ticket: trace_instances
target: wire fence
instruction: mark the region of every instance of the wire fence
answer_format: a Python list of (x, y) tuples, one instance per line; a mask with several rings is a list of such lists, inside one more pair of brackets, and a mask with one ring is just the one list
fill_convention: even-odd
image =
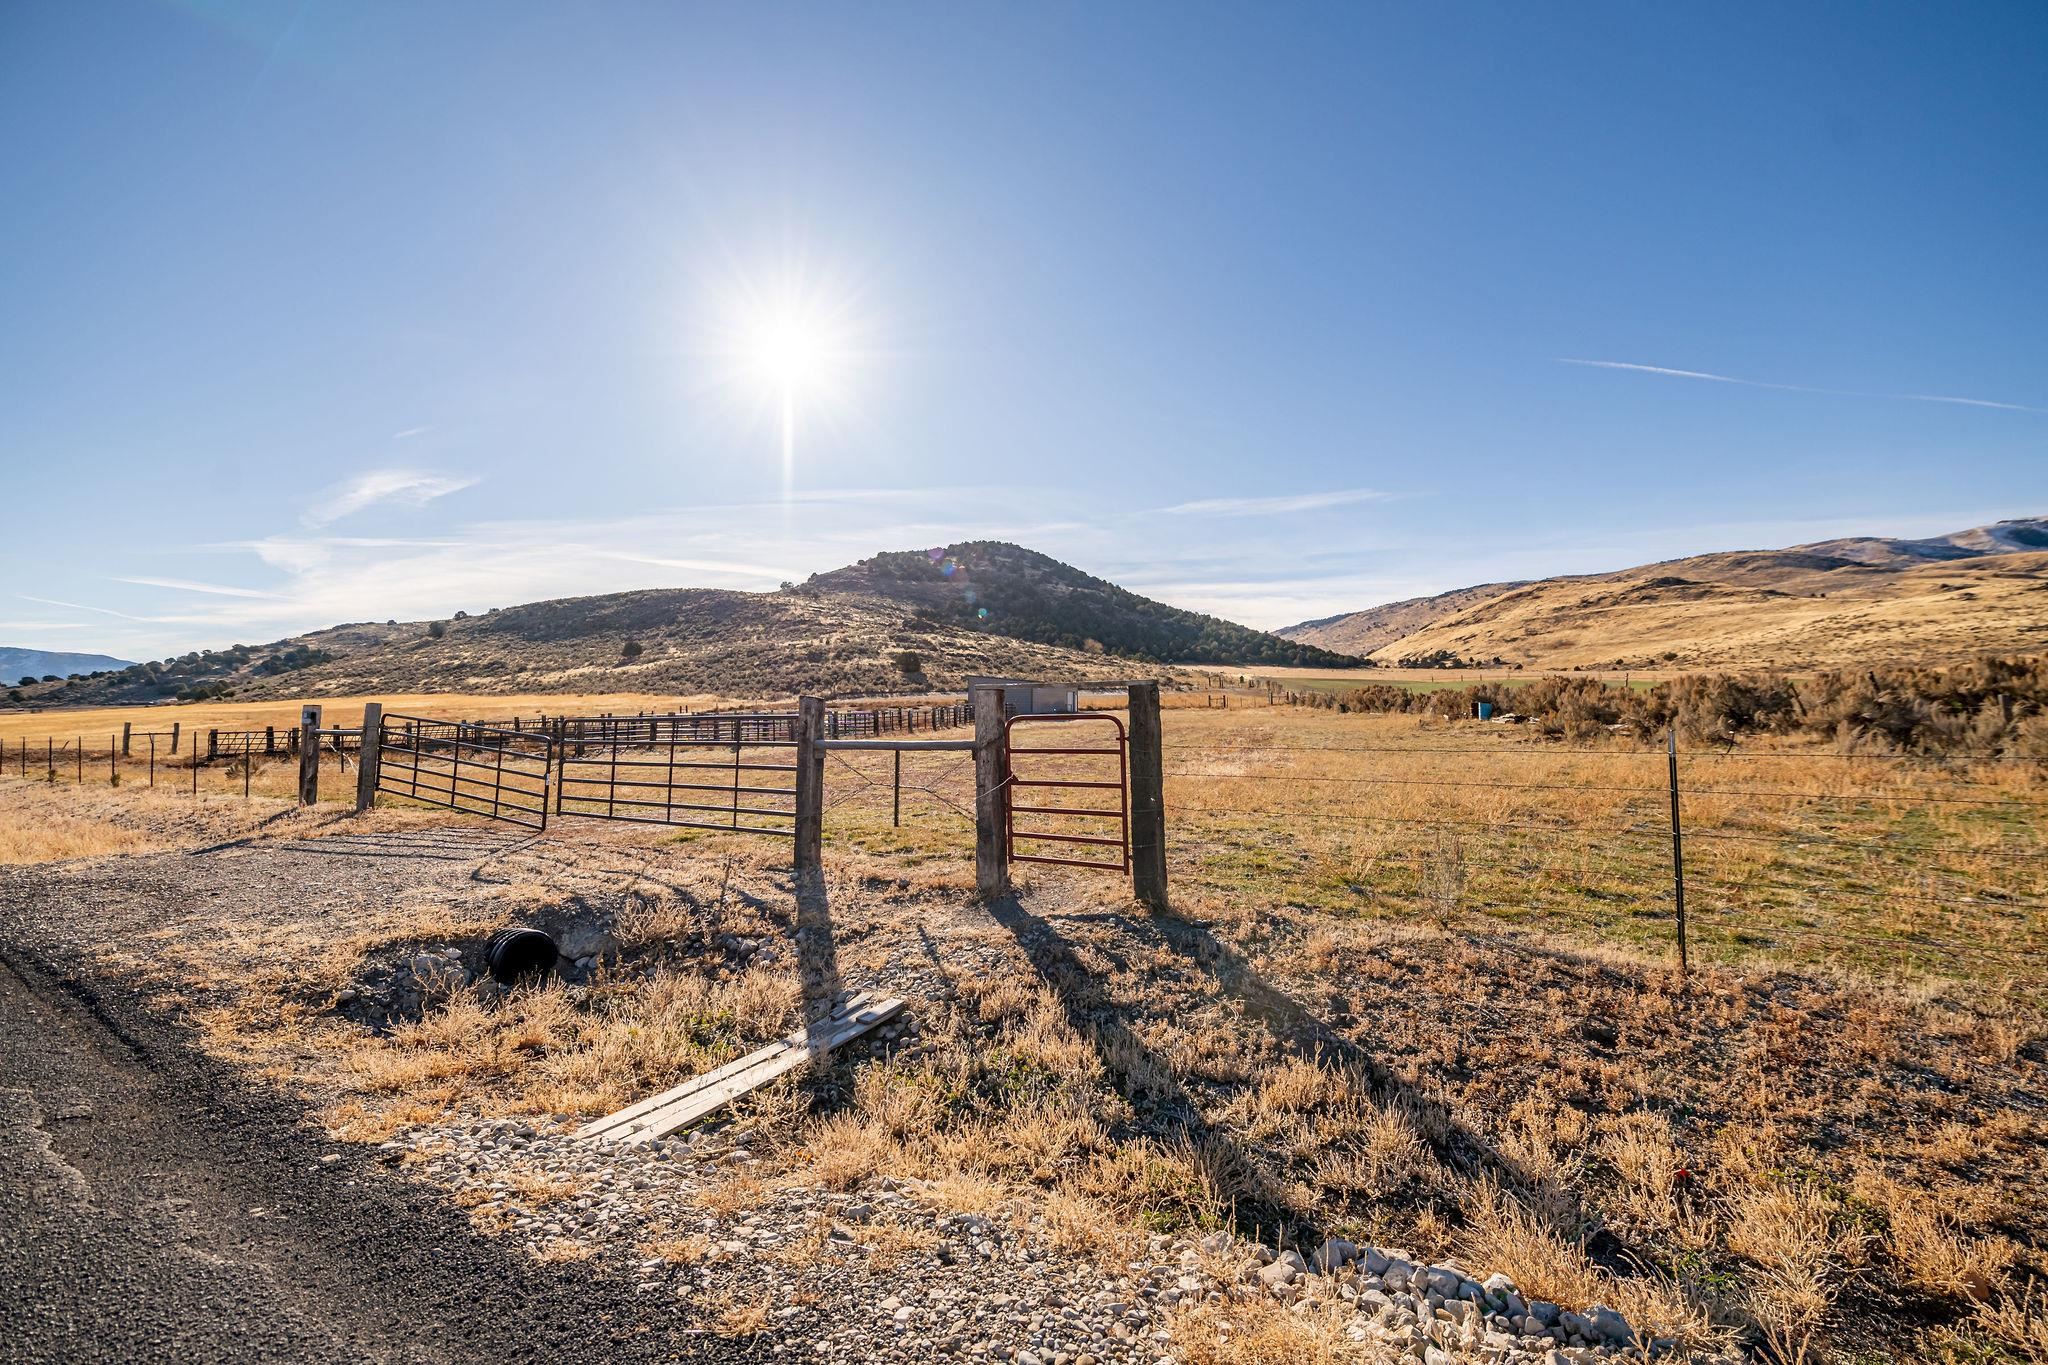
[[(1381, 742), (1383, 718), (1239, 707), (1169, 709), (1162, 757), (1173, 882), (1250, 907), (1285, 904), (1333, 914), (1503, 925), (1596, 938), (1678, 956), (1681, 929), (1687, 953), (1718, 959), (1764, 952), (1837, 961), (1875, 970), (1962, 971), (2039, 990), (2048, 960), (2048, 762), (2006, 754), (1918, 756), (1804, 750), (1543, 742), (1478, 723), (1452, 723)], [(966, 752), (832, 752), (826, 756), (826, 838), (876, 850), (966, 860), (977, 818), (974, 767)], [(51, 736), (10, 742), (0, 768), (14, 778), (289, 795), (295, 771), (289, 731), (224, 732), (218, 745), (190, 732), (175, 758), (148, 731), (122, 736)], [(666, 751), (765, 741), (745, 716), (704, 712), (691, 717), (584, 717), (585, 765), (602, 760), (614, 806), (613, 760), (653, 761), (635, 750), (660, 744), (663, 823), (678, 790), (719, 790), (683, 803), (720, 806), (730, 827), (755, 781), (683, 772)], [(964, 706), (828, 712), (827, 735), (937, 735), (967, 722)], [(322, 762), (347, 763), (322, 731)]]

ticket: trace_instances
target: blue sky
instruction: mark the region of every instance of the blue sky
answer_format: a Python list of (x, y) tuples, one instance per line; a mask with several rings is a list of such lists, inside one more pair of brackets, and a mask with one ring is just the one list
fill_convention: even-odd
[[(1157, 5), (17, 4), (0, 9), (0, 327), (0, 643), (152, 656), (356, 619), (421, 618), (565, 594), (672, 584), (764, 588), (874, 552), (973, 537), (1016, 539), (1163, 599), (1267, 626), (1459, 585), (1850, 533), (1931, 533), (2048, 509), (2048, 11), (2037, 5)], [(793, 393), (754, 364), (763, 318), (794, 319), (808, 363)]]

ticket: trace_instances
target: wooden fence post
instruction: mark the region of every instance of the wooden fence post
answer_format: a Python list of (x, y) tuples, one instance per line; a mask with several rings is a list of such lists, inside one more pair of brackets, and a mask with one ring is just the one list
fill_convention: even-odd
[(356, 811), (361, 814), (371, 809), (375, 802), (381, 756), (382, 703), (370, 702), (365, 706), (361, 724), (356, 801)]
[(820, 869), (822, 865), (822, 823), (825, 750), (820, 746), (824, 736), (824, 701), (816, 697), (800, 697), (798, 704), (798, 737), (795, 806), (795, 865), (799, 871)]
[(300, 726), (298, 794), (299, 805), (314, 806), (318, 799), (318, 767), (320, 751), (317, 733), (322, 723), (322, 706), (315, 704), (303, 706)]
[(1684, 890), (1678, 761), (1674, 726), (1667, 729), (1668, 778), (1677, 943), (1681, 978), (1689, 976), (1689, 958)]
[(974, 689), (971, 696), (975, 722), (974, 757), (976, 784), (976, 880), (978, 893), (991, 899), (1010, 892), (1008, 821), (1010, 798), (1007, 782), (1006, 694), (1003, 687), (986, 686)]
[(174, 757), (179, 750), (181, 727), (181, 722), (173, 720), (170, 736), (170, 752)]
[(1168, 910), (1160, 696), (1157, 682), (1142, 682), (1129, 685), (1129, 748), (1133, 890), (1140, 901), (1157, 913)]
[(217, 729), (209, 729), (207, 743), (207, 760), (210, 763), (218, 757), (218, 737), (219, 733)]
[(127, 757), (131, 754), (131, 745), (132, 722), (123, 722), (120, 740), (120, 756)]

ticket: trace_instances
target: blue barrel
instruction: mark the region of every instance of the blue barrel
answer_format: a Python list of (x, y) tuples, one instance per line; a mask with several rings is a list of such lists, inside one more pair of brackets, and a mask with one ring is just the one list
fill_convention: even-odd
[(1491, 720), (1494, 708), (1494, 703), (1487, 701), (1478, 701), (1476, 705), (1477, 718), (1482, 721)]

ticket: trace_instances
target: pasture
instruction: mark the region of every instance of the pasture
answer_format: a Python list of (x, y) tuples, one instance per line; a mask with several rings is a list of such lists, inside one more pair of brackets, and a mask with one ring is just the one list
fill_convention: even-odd
[[(707, 1173), (684, 1217), (633, 1222), (628, 1245), (698, 1247), (675, 1269), (759, 1298), (754, 1272), (689, 1240), (702, 1218), (725, 1229), (805, 1190), (901, 1189), (1128, 1275), (1160, 1237), (1170, 1249), (1219, 1229), (1303, 1249), (1332, 1234), (1509, 1273), (1532, 1296), (1621, 1307), (1632, 1322), (1704, 1356), (1738, 1342), (1790, 1357), (2021, 1359), (2047, 1332), (2035, 1284), (2048, 1234), (2036, 1158), (2043, 1142), (2048, 787), (2038, 762), (1892, 759), (1769, 745), (1678, 756), (1691, 973), (1678, 972), (1668, 755), (1613, 737), (1570, 745), (1509, 725), (1198, 700), (1189, 693), (1163, 717), (1172, 913), (1145, 913), (1115, 874), (1020, 864), (1015, 896), (984, 904), (973, 896), (974, 777), (963, 753), (869, 754), (827, 755), (823, 898), (800, 897), (783, 838), (558, 822), (536, 839), (396, 802), (368, 817), (293, 809), (260, 783), (251, 796), (4, 781), (4, 827), (125, 830), (136, 851), (254, 840), (153, 874), (200, 877), (207, 897), (102, 950), (102, 969), (136, 979), (192, 1021), (207, 1048), (310, 1096), (334, 1134), (406, 1145), (490, 1226), (550, 1259), (609, 1254), (605, 1233), (549, 1232), (544, 1198), (605, 1198), (603, 1178), (527, 1172), (509, 1195), (479, 1189), (437, 1155), (500, 1120), (564, 1127), (735, 1055), (784, 1028), (814, 976), (908, 995), (923, 1032), (909, 1047), (847, 1057), (808, 1084), (768, 1091), (702, 1148)], [(584, 979), (487, 1001), (457, 990), (366, 1032), (361, 1015), (385, 968), (430, 944), (474, 944), (498, 925), (596, 919), (613, 944)], [(1301, 1302), (1200, 1295), (1154, 1319), (1187, 1362), (1347, 1359), (1347, 1308), (1313, 1288)], [(317, 877), (322, 846), (372, 848), (383, 894), (363, 906), (348, 881), (305, 883), (308, 908), (278, 902), (278, 879)], [(899, 1230), (860, 1245), (878, 1294), (930, 1247)], [(438, 714), (508, 713), (504, 699), (440, 698)], [(1236, 1270), (1204, 1262), (1194, 1281), (1228, 1286)]]

